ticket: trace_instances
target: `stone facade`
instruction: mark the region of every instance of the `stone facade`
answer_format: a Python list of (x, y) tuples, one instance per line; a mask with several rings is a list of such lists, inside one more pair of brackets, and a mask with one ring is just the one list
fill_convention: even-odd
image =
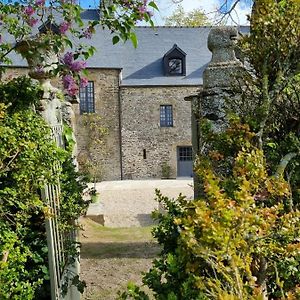
[[(185, 97), (199, 92), (200, 86), (120, 86), (121, 69), (89, 69), (89, 80), (94, 82), (95, 114), (80, 114), (79, 104), (72, 104), (75, 114), (77, 147), (79, 163), (81, 170), (89, 160), (92, 175), (98, 180), (142, 179), (162, 177), (162, 164), (170, 165), (170, 178), (177, 178), (177, 147), (182, 146), (191, 146), (191, 111), (190, 104), (184, 101)], [(172, 105), (173, 111), (173, 127), (160, 127), (160, 105)], [(14, 77), (28, 73), (28, 68), (10, 68), (5, 76)]]
[[(201, 148), (199, 117), (211, 119), (216, 130), (221, 130), (225, 124), (223, 104), (225, 96), (232, 97), (228, 88), (235, 72), (240, 72), (240, 64), (234, 57), (234, 46), (238, 31), (229, 27), (215, 27), (209, 35), (211, 28), (207, 27), (192, 28), (184, 27), (158, 27), (154, 29), (146, 27), (137, 27), (136, 31), (140, 46), (135, 50), (130, 43), (112, 45), (109, 31), (97, 31), (92, 44), (101, 51), (87, 61), (87, 65), (92, 67), (89, 71), (89, 80), (94, 82), (95, 114), (80, 114), (79, 104), (73, 104), (76, 123), (75, 129), (77, 141), (78, 159), (81, 170), (86, 169), (97, 181), (106, 180), (160, 178), (163, 174), (163, 166), (170, 168), (168, 177), (188, 176), (192, 175), (191, 143), (191, 119), (194, 120), (193, 155), (197, 154)], [(186, 67), (186, 73), (170, 75), (166, 70), (170, 62), (179, 57), (166, 56), (175, 44), (186, 54), (181, 58)], [(173, 126), (167, 127), (160, 126), (160, 105), (172, 106), (173, 116)], [(7, 75), (13, 77), (27, 73), (26, 64), (16, 56), (13, 63), (24, 68), (10, 68)], [(191, 105), (183, 99), (193, 94), (193, 114), (191, 110)], [(180, 154), (190, 151), (188, 159)], [(246, 28), (238, 28), (244, 33), (250, 31)], [(98, 11), (91, 12), (98, 16)], [(189, 161), (188, 165), (183, 161)]]
[(81, 169), (88, 160), (92, 165), (92, 175), (98, 180), (117, 180), (121, 179), (120, 145), (120, 133), (119, 120), (120, 116), (119, 103), (119, 83), (120, 69), (90, 69), (88, 79), (94, 82), (95, 114), (80, 114), (79, 105), (75, 105), (76, 125), (76, 134), (78, 146), (78, 158)]
[[(158, 178), (162, 177), (162, 164), (165, 163), (170, 166), (170, 177), (176, 178), (177, 174), (177, 146), (191, 146), (191, 112), (189, 103), (184, 101), (184, 97), (197, 92), (200, 86), (173, 86), (143, 87), (138, 86), (134, 87), (121, 87), (122, 113), (121, 123), (122, 131), (122, 155), (123, 179), (135, 179)], [(160, 127), (160, 105), (172, 105), (173, 109), (173, 127)]]

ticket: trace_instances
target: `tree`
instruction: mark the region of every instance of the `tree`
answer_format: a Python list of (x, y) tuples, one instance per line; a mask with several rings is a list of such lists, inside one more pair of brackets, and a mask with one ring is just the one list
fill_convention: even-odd
[(185, 12), (183, 7), (182, 5), (178, 5), (177, 9), (168, 17), (165, 20), (165, 25), (168, 26), (199, 26), (208, 25), (210, 24), (208, 18), (205, 14), (201, 9), (195, 9), (189, 12)]
[[(300, 2), (289, 0), (270, 1), (256, 0), (252, 15), (250, 35), (243, 38), (240, 44), (247, 67), (243, 76), (238, 78), (238, 84), (233, 86), (237, 99), (231, 97), (226, 103), (228, 127), (222, 132), (214, 132), (212, 122), (204, 116), (201, 120), (202, 138), (205, 144), (196, 165), (195, 171), (199, 176), (204, 192), (200, 199), (189, 201), (180, 196), (175, 202), (157, 193), (158, 199), (165, 208), (166, 213), (155, 213), (160, 225), (153, 232), (163, 249), (159, 258), (155, 260), (152, 269), (143, 277), (143, 282), (153, 290), (156, 299), (201, 299), (230, 300), (295, 299), (300, 299), (300, 257), (299, 253), (300, 221), (300, 167), (299, 163), (300, 149), (300, 127), (299, 123), (300, 107), (300, 68), (299, 64), (300, 46)], [(131, 287), (128, 294), (136, 299), (150, 299), (138, 289)], [(122, 297), (126, 299), (126, 292)]]
[[(63, 102), (67, 99), (48, 84), (47, 88), (41, 89), (42, 83), (33, 82), (29, 77), (20, 77), (1, 82), (0, 87), (0, 264), (0, 299), (6, 300), (11, 299), (19, 300), (28, 299), (50, 299), (49, 278), (45, 221), (56, 217), (60, 235), (65, 236), (62, 255), (56, 254), (65, 258), (57, 266), (61, 273), (74, 261), (78, 258), (78, 243), (71, 237), (78, 229), (77, 218), (84, 213), (88, 205), (82, 198), (83, 191), (86, 187), (82, 177), (76, 171), (73, 164), (72, 149), (74, 145), (71, 128), (64, 124), (63, 136), (66, 149), (60, 149), (53, 140), (53, 134), (47, 122), (36, 112), (46, 107), (45, 103)], [(113, 34), (113, 42), (130, 39), (136, 47), (137, 41), (132, 29), (137, 21), (143, 19), (151, 23), (149, 8), (156, 8), (155, 2), (141, 1), (128, 1), (114, 0), (107, 3), (102, 2), (101, 9), (102, 18), (85, 23), (81, 18), (82, 9), (72, 1), (54, 0), (20, 0), (18, 1), (0, 1), (1, 24), (0, 33), (0, 58), (2, 74), (6, 70), (5, 65), (10, 64), (9, 54), (15, 51), (27, 59), (32, 77), (38, 78), (41, 82), (55, 76), (61, 77), (66, 96), (76, 96), (80, 86), (84, 86), (88, 83), (84, 75), (86, 65), (85, 60), (93, 54), (95, 49), (84, 45), (80, 40), (91, 38), (97, 27), (107, 26)], [(61, 200), (58, 214), (42, 196), (46, 184), (49, 188), (48, 192), (55, 198), (55, 203)], [(62, 286), (67, 285), (69, 279), (82, 293), (83, 283), (78, 280), (78, 276), (71, 274)], [(48, 185), (57, 185), (59, 179), (61, 190), (52, 188)]]
[[(9, 53), (18, 50), (18, 46), (23, 43), (32, 46), (30, 51), (24, 54), (28, 57), (34, 52), (41, 53), (43, 47), (51, 45), (56, 54), (62, 49), (71, 49), (74, 51), (66, 53), (66, 56), (60, 58), (60, 62), (52, 72), (61, 77), (66, 91), (73, 96), (77, 93), (79, 84), (86, 84), (86, 80), (80, 81), (80, 72), (85, 69), (84, 60), (93, 55), (95, 48), (87, 46), (80, 42), (83, 38), (90, 39), (97, 28), (102, 27), (108, 28), (113, 34), (112, 40), (114, 44), (121, 40), (125, 41), (130, 39), (135, 47), (137, 46), (137, 39), (133, 29), (137, 21), (144, 20), (153, 26), (151, 18), (151, 9), (158, 9), (154, 1), (128, 1), (124, 4), (123, 0), (101, 1), (99, 7), (100, 18), (86, 23), (82, 20), (80, 15), (83, 9), (72, 1), (67, 1), (55, 0), (51, 1), (39, 0), (20, 0), (12, 3), (12, 1), (0, 1), (1, 22), (0, 35), (0, 60), (2, 64), (10, 64)], [(46, 25), (47, 31), (37, 36), (33, 46), (32, 41), (33, 33), (42, 25)], [(55, 32), (48, 29), (56, 27), (52, 25), (57, 25)], [(1, 70), (5, 70), (1, 65)]]

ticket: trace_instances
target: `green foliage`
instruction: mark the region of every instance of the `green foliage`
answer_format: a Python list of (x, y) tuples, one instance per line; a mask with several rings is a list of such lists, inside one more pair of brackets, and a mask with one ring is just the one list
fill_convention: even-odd
[(168, 17), (166, 18), (165, 23), (166, 26), (188, 26), (192, 27), (193, 26), (197, 26), (210, 25), (208, 18), (205, 14), (201, 9), (193, 9), (193, 10), (189, 12), (185, 12), (183, 7), (182, 5), (178, 5), (177, 9)]
[(128, 297), (130, 297), (129, 299), (144, 300), (148, 300), (150, 299), (148, 295), (137, 286), (133, 283), (129, 282), (127, 286), (127, 291), (122, 293), (120, 292), (118, 292), (118, 298), (116, 298), (120, 300), (124, 299), (128, 299)]
[[(243, 123), (247, 123), (256, 136), (258, 145), (264, 151), (270, 172), (275, 173), (282, 158), (291, 153), (299, 156), (300, 150), (300, 123), (299, 119), (300, 111), (300, 104), (299, 100), (300, 92), (300, 67), (299, 63), (300, 49), (299, 45), (300, 35), (300, 6), (299, 1), (287, 0), (285, 1), (255, 1), (254, 13), (251, 17), (251, 34), (243, 38), (240, 44), (243, 54), (250, 66), (249, 72), (242, 79), (242, 83), (238, 91), (241, 96), (237, 101), (229, 101), (228, 105), (231, 110), (238, 112)], [(300, 182), (300, 169), (298, 159), (291, 159), (284, 169), (290, 185), (294, 204), (300, 203), (298, 188)]]
[[(86, 131), (85, 135), (86, 137), (85, 144), (86, 142), (86, 151), (81, 151), (78, 155), (78, 161), (80, 166), (80, 170), (90, 181), (94, 182), (102, 180), (103, 168), (103, 164), (101, 160), (99, 160), (99, 150), (104, 143), (105, 139), (108, 134), (108, 129), (103, 122), (102, 118), (98, 115), (94, 113), (90, 113), (88, 114), (83, 114), (80, 118), (80, 124)], [(105, 149), (100, 149), (103, 154), (105, 153)]]
[[(188, 202), (181, 196), (176, 200), (171, 200), (157, 192), (157, 196), (163, 210), (154, 214), (159, 223), (152, 233), (163, 247), (159, 258), (155, 260), (149, 272), (144, 275), (143, 281), (154, 293), (156, 299), (262, 299), (266, 292), (270, 299), (278, 298), (295, 299), (299, 293), (300, 271), (298, 267), (300, 263), (299, 247), (300, 225), (300, 210), (290, 210), (288, 206), (290, 191), (288, 182), (282, 177), (277, 177), (269, 174), (263, 151), (259, 149), (249, 141), (237, 147), (231, 166), (231, 171), (224, 174), (217, 172), (224, 161), (222, 154), (199, 158), (197, 172), (203, 183), (205, 198)], [(241, 125), (238, 130), (234, 121), (233, 128), (229, 127), (233, 141), (244, 133), (246, 127)], [(218, 134), (214, 133), (214, 140), (223, 139), (223, 133)]]
[(31, 84), (31, 80), (27, 77), (23, 76), (22, 77), (18, 77), (11, 80), (10, 84), (0, 86), (0, 95), (1, 103), (6, 104), (9, 112), (20, 111), (26, 110), (31, 107), (38, 105), (38, 99), (42, 96), (42, 92), (39, 86)]
[(112, 37), (113, 45), (121, 40), (125, 41), (130, 39), (134, 47), (137, 47), (137, 38), (135, 33), (133, 29), (135, 24), (139, 21), (143, 20), (147, 23), (149, 23), (153, 28), (154, 24), (151, 18), (153, 10), (159, 10), (155, 2), (156, 1), (135, 1), (129, 0), (125, 4), (123, 0), (115, 0), (111, 1), (101, 1), (100, 5), (100, 9), (101, 13), (100, 23), (109, 29), (110, 29), (114, 36)]
[(171, 173), (171, 169), (170, 165), (166, 162), (163, 162), (161, 165), (161, 170), (162, 178), (170, 178)]
[(171, 200), (158, 194), (159, 201), (164, 205), (165, 213), (155, 213), (159, 223), (154, 231), (154, 235), (163, 248), (159, 258), (155, 260), (151, 269), (143, 278), (143, 283), (152, 289), (155, 299), (203, 299), (230, 300), (245, 299), (252, 300), (275, 299), (300, 299), (300, 226), (299, 195), (300, 173), (299, 164), (300, 146), (299, 117), (300, 113), (299, 100), (300, 91), (299, 70), (299, 62), (300, 18), (299, 1), (288, 0), (284, 1), (258, 0), (251, 18), (251, 34), (243, 39), (242, 44), (248, 68), (240, 82), (239, 98), (228, 99), (227, 108), (229, 112), (226, 131), (215, 132), (210, 120), (201, 119), (201, 140), (205, 142), (196, 163), (195, 171), (201, 185), (201, 198), (191, 201), (183, 201), (181, 196), (176, 200)]
[[(55, 177), (50, 166), (62, 162), (61, 185), (62, 190), (60, 228), (65, 233), (72, 231), (78, 227), (74, 222), (83, 212), (87, 204), (83, 202), (81, 195), (85, 185), (78, 177), (68, 153), (56, 146), (52, 139), (50, 129), (43, 119), (33, 111), (34, 105), (39, 105), (39, 87), (26, 78), (18, 78), (0, 86), (0, 186), (0, 260), (0, 299), (48, 299), (49, 295), (48, 253), (45, 229), (45, 220), (48, 216), (48, 205), (41, 200), (41, 191), (45, 184), (57, 183), (57, 173)], [(67, 245), (68, 255), (75, 259), (78, 245)], [(18, 97), (12, 96), (13, 91)], [(23, 103), (20, 99), (24, 99)]]
[[(1, 299), (31, 299), (40, 285), (48, 279), (47, 262), (47, 252), (44, 225), (44, 210), (46, 206), (40, 198), (40, 190), (46, 182), (52, 183), (53, 179), (49, 166), (62, 158), (62, 153), (54, 144), (51, 138), (50, 130), (41, 117), (35, 114), (30, 107), (37, 102), (38, 87), (31, 84), (29, 80), (21, 79), (0, 86), (1, 101), (0, 136), (0, 176), (1, 188), (0, 193), (1, 253), (8, 251), (8, 257), (6, 263), (2, 265), (0, 272), (1, 283), (0, 288)], [(9, 92), (13, 91), (17, 94), (21, 91), (28, 107), (17, 98), (13, 98)], [(11, 239), (6, 238), (11, 235)]]

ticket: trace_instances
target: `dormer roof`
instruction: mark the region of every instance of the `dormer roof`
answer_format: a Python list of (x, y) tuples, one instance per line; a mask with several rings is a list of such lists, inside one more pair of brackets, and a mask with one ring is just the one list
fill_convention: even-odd
[(177, 46), (177, 44), (174, 44), (172, 48), (166, 53), (165, 54), (164, 56), (170, 56), (170, 55), (174, 56), (174, 54), (180, 54), (182, 56), (186, 56), (186, 54), (182, 49)]
[(51, 31), (56, 34), (60, 34), (60, 32), (59, 28), (56, 24), (49, 20), (48, 20), (40, 26), (38, 28), (39, 33), (43, 33), (41, 34), (48, 32), (46, 31)]

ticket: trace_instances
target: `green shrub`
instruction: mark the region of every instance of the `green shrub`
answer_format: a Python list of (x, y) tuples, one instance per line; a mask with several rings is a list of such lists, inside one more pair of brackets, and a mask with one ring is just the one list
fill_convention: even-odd
[[(235, 122), (227, 129), (228, 142), (230, 146), (235, 145), (235, 155), (231, 162), (223, 155), (227, 150), (223, 146), (224, 152), (214, 150), (207, 156), (200, 157), (196, 170), (203, 183), (204, 198), (188, 201), (182, 196), (172, 201), (157, 191), (157, 197), (163, 208), (164, 212), (155, 212), (154, 216), (158, 221), (158, 226), (153, 230), (153, 234), (162, 246), (162, 251), (150, 270), (143, 277), (143, 283), (153, 291), (156, 299), (262, 299), (267, 295), (268, 299), (298, 299), (300, 291), (299, 287), (300, 279), (300, 212), (295, 207), (292, 211), (288, 204), (291, 193), (289, 183), (281, 176), (269, 175), (264, 153), (254, 145), (255, 139), (248, 126)], [(238, 143), (230, 143), (229, 140), (235, 141), (240, 135), (245, 137)], [(225, 175), (219, 172), (225, 163), (227, 169)], [(223, 133), (214, 134), (214, 139), (223, 138)], [(141, 298), (135, 294), (135, 299), (144, 299), (142, 294)]]
[[(49, 127), (42, 118), (33, 111), (34, 105), (38, 105), (40, 88), (25, 78), (18, 78), (0, 86), (0, 152), (0, 286), (0, 299), (27, 299), (49, 299), (48, 249), (45, 228), (45, 217), (47, 217), (47, 204), (42, 201), (41, 191), (46, 183), (56, 183), (57, 177), (53, 175), (52, 166), (60, 162), (62, 166), (61, 175), (61, 186), (62, 190), (60, 226), (62, 231), (67, 232), (77, 227), (74, 222), (84, 210), (87, 204), (83, 202), (81, 194), (86, 185), (79, 179), (72, 164), (72, 160), (67, 152), (57, 147), (51, 137), (51, 132)], [(69, 256), (75, 259), (74, 249), (78, 246), (74, 244), (68, 248)], [(11, 95), (12, 91), (16, 91), (17, 99)], [(25, 99), (23, 104), (19, 96)]]

